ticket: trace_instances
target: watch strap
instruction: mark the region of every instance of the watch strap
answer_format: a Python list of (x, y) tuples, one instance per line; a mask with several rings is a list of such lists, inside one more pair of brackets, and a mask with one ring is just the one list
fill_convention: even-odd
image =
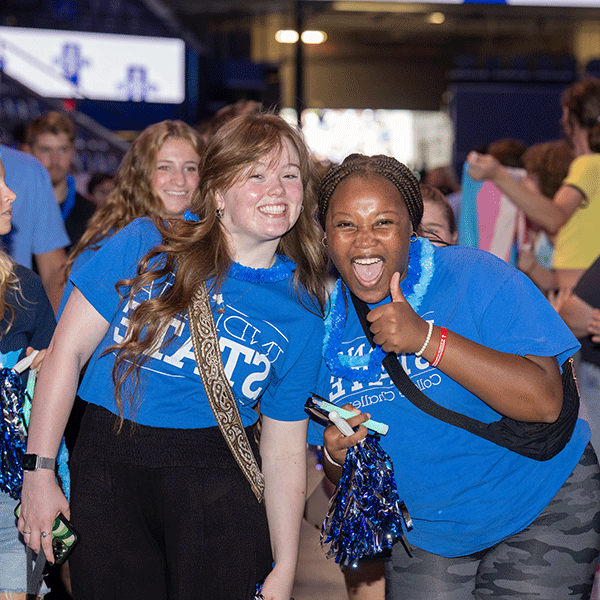
[(42, 457), (38, 455), (36, 462), (36, 469), (44, 469), (55, 470), (56, 462), (55, 458)]
[(42, 469), (55, 470), (56, 463), (56, 459), (52, 458), (44, 457), (34, 454), (24, 454), (22, 461), (22, 465), (24, 470), (35, 470)]

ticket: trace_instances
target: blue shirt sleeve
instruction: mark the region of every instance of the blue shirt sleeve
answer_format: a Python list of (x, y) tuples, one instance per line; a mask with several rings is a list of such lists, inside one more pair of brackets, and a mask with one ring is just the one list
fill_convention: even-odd
[[(74, 273), (91, 259), (95, 254), (97, 250), (96, 249), (88, 248), (77, 257), (74, 262), (71, 269), (70, 275), (74, 274)], [(61, 299), (57, 315), (57, 319), (59, 319), (65, 307), (74, 286), (69, 276), (69, 278), (66, 283)], [(107, 240), (103, 240), (104, 243)]]
[(35, 220), (33, 224), (32, 253), (38, 255), (71, 245), (70, 240), (66, 232), (65, 226), (49, 175), (44, 167), (40, 164), (37, 168), (32, 169), (32, 178), (31, 182), (32, 192), (36, 198)]
[(138, 264), (141, 258), (161, 241), (161, 237), (151, 220), (146, 218), (135, 220), (107, 241), (84, 265), (71, 275), (70, 279), (73, 285), (79, 289), (84, 296), (105, 319), (110, 323), (118, 308), (123, 302), (115, 286), (118, 281), (135, 276)]
[(308, 415), (304, 410), (305, 402), (315, 388), (320, 361), (321, 348), (324, 331), (322, 319), (306, 310), (301, 326), (294, 327), (294, 347), (293, 352), (289, 349), (291, 356), (290, 364), (283, 373), (279, 373), (277, 381), (272, 381), (262, 397), (260, 408), (262, 413), (271, 418), (283, 421), (296, 421), (306, 419)]
[(32, 156), (8, 147), (2, 146), (2, 157), (6, 172), (6, 184), (17, 194), (17, 200), (13, 205), (13, 226), (11, 232), (2, 238), (6, 250), (16, 262), (30, 268), (32, 254), (38, 255), (68, 246), (70, 243), (48, 173), (44, 167)]

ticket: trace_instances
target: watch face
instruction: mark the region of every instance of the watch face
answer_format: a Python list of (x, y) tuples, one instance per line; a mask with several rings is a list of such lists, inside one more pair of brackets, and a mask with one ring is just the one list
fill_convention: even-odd
[(37, 461), (37, 455), (33, 454), (24, 454), (22, 461), (22, 466), (23, 470), (35, 470)]

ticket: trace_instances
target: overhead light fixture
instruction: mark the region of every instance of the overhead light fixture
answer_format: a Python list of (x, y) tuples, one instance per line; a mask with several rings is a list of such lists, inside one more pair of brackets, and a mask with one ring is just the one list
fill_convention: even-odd
[(444, 13), (440, 12), (432, 12), (434, 13), (430, 13), (427, 17), (427, 21), (432, 24), (441, 24), (445, 22), (446, 17), (445, 17)]
[(298, 32), (294, 30), (278, 30), (275, 35), (276, 41), (283, 44), (293, 44), (297, 42), (299, 38)]
[[(327, 34), (322, 31), (307, 30), (303, 32), (301, 38), (303, 43), (308, 44), (321, 44), (327, 40)], [(275, 37), (276, 41), (283, 44), (293, 44), (298, 42), (299, 38), (298, 32), (294, 30), (280, 30), (276, 32)]]
[[(333, 10), (341, 12), (365, 12), (392, 13), (411, 13), (422, 12), (423, 8), (422, 3), (411, 3), (395, 1), (353, 0), (341, 0), (332, 2)], [(430, 2), (432, 0), (424, 0)]]
[(325, 32), (316, 30), (307, 30), (302, 33), (301, 38), (302, 42), (306, 44), (319, 44), (324, 43), (327, 39), (327, 35)]

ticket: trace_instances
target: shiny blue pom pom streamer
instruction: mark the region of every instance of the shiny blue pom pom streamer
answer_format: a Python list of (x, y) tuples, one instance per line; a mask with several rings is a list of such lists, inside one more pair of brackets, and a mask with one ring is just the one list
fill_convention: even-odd
[(12, 369), (2, 368), (0, 372), (0, 403), (2, 414), (0, 421), (0, 457), (1, 461), (0, 476), (0, 489), (15, 499), (19, 499), (23, 478), (21, 463), (26, 447), (26, 431), (23, 416), (23, 408), (26, 397), (26, 390), (22, 383), (20, 375)]
[[(35, 386), (37, 371), (30, 370), (27, 379), (27, 385), (23, 386), (20, 372), (29, 367), (34, 356), (33, 354), (21, 361), (11, 369), (7, 368), (0, 369), (0, 407), (2, 411), (0, 422), (0, 490), (8, 494), (13, 498), (19, 501), (23, 480), (21, 462), (26, 451), (27, 439), (27, 430), (31, 409), (31, 400)], [(70, 475), (68, 467), (68, 452), (63, 437), (57, 457), (58, 472), (66, 498), (70, 498)]]
[(334, 558), (336, 563), (344, 565), (353, 565), (363, 557), (372, 557), (389, 548), (403, 536), (403, 525), (408, 532), (413, 527), (404, 503), (399, 497), (395, 480), (392, 461), (373, 436), (368, 436), (362, 443), (348, 449), (343, 467), (342, 475), (330, 502), (328, 512), (323, 523), (321, 533), (321, 545), (325, 549), (327, 558)]

